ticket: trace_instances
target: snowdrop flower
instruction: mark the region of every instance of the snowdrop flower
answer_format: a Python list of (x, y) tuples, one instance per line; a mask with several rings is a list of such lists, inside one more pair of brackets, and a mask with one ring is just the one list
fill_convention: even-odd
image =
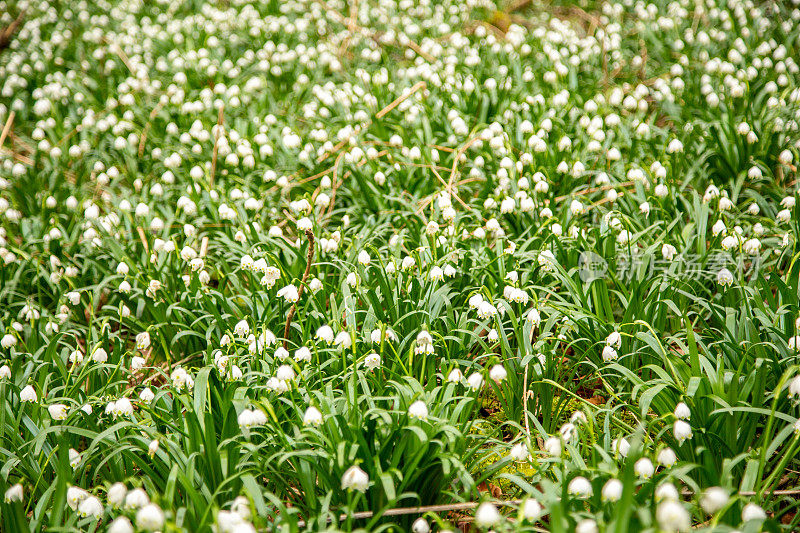
[(89, 496), (82, 502), (80, 504), (78, 508), (78, 514), (83, 517), (88, 517), (90, 516), (96, 519), (102, 516), (104, 509), (102, 504), (98, 498), (94, 496)]
[(277, 292), (277, 297), (283, 297), (286, 301), (290, 303), (296, 303), (299, 299), (299, 294), (298, 290), (296, 286), (291, 284), (284, 287)]
[(684, 420), (690, 420), (691, 416), (691, 412), (688, 406), (683, 402), (679, 402), (676, 406), (673, 414), (677, 419)]
[(603, 361), (608, 362), (614, 361), (618, 359), (618, 354), (616, 350), (610, 346), (605, 346), (602, 351), (602, 357)]
[(139, 395), (140, 400), (145, 403), (150, 403), (155, 397), (154, 393), (152, 391), (149, 387), (147, 387), (141, 391)]
[(108, 354), (107, 354), (106, 350), (101, 347), (97, 347), (92, 354), (92, 360), (97, 363), (101, 364), (107, 362), (108, 358)]
[(364, 361), (365, 365), (368, 369), (373, 370), (381, 366), (381, 359), (378, 354), (373, 352), (366, 356)]
[(661, 465), (668, 468), (673, 466), (677, 461), (677, 457), (674, 451), (670, 448), (666, 447), (659, 452), (657, 456), (657, 462)]
[(482, 387), (483, 383), (483, 377), (479, 372), (474, 372), (467, 378), (468, 386), (473, 390), (477, 391)]
[(585, 477), (579, 476), (571, 480), (568, 486), (568, 493), (580, 499), (585, 499), (590, 498), (593, 492), (591, 484)]
[(522, 513), (524, 518), (530, 521), (536, 521), (540, 519), (544, 514), (544, 509), (540, 503), (536, 500), (532, 498), (528, 498), (524, 503), (522, 509)]
[(546, 439), (543, 446), (546, 453), (553, 457), (557, 457), (561, 456), (562, 452), (562, 443), (560, 438), (556, 437), (550, 437)]
[(109, 505), (116, 508), (120, 506), (124, 501), (125, 497), (127, 493), (127, 489), (125, 485), (121, 482), (117, 482), (110, 487), (107, 493), (107, 501)]
[(612, 440), (611, 447), (614, 453), (618, 453), (621, 457), (627, 457), (630, 449), (630, 445), (626, 438), (622, 438)]
[(346, 331), (340, 331), (336, 336), (334, 340), (334, 344), (335, 344), (341, 349), (345, 350), (351, 347), (352, 343), (352, 339), (350, 333)]
[(28, 403), (36, 402), (38, 399), (37, 395), (32, 385), (28, 385), (22, 389), (20, 393), (20, 401)]
[(128, 518), (123, 516), (120, 516), (113, 521), (108, 528), (107, 533), (134, 533), (134, 529), (133, 526)]
[(369, 477), (366, 472), (356, 465), (353, 465), (343, 474), (341, 484), (342, 490), (353, 490), (361, 492), (365, 492), (369, 485)]
[(613, 478), (606, 482), (602, 489), (601, 494), (602, 500), (605, 502), (617, 502), (621, 497), (623, 490), (623, 485), (621, 481), (617, 479)]
[(686, 422), (682, 420), (677, 420), (674, 424), (673, 429), (673, 433), (676, 440), (678, 441), (679, 445), (683, 444), (685, 440), (690, 439), (693, 437), (691, 426)]
[(634, 465), (634, 470), (637, 475), (645, 479), (651, 478), (655, 471), (653, 463), (647, 458), (640, 458)]
[(68, 409), (66, 405), (62, 404), (53, 404), (48, 407), (48, 411), (50, 415), (53, 420), (61, 421), (66, 419), (68, 414)]
[(491, 379), (497, 383), (499, 383), (506, 379), (507, 375), (507, 372), (503, 365), (498, 364), (493, 366), (490, 370), (489, 375), (490, 379)]
[(17, 344), (17, 340), (15, 336), (10, 334), (4, 335), (0, 341), (0, 346), (5, 349), (9, 349)]
[(674, 485), (668, 482), (665, 482), (658, 486), (655, 491), (654, 494), (656, 501), (664, 501), (671, 500), (678, 501), (680, 498), (677, 490)]
[(165, 521), (165, 517), (161, 508), (154, 504), (150, 503), (141, 508), (136, 514), (136, 526), (147, 531), (155, 531), (160, 530), (163, 528)]
[(317, 329), (316, 336), (318, 339), (323, 341), (330, 345), (334, 339), (334, 333), (331, 327), (327, 325), (324, 325)]
[(549, 250), (542, 250), (537, 257), (537, 261), (539, 265), (543, 270), (547, 272), (551, 272), (556, 269), (557, 261), (553, 253)]
[(427, 407), (423, 401), (416, 401), (409, 407), (408, 414), (411, 419), (427, 420), (428, 416), (428, 411)]
[(598, 527), (596, 521), (590, 518), (586, 518), (581, 520), (576, 524), (575, 533), (598, 533)]
[(656, 518), (661, 528), (666, 531), (673, 532), (689, 531), (691, 527), (691, 518), (687, 510), (677, 501), (671, 499), (663, 502), (657, 507), (656, 514)]
[(518, 461), (527, 461), (530, 455), (528, 451), (527, 446), (523, 443), (517, 443), (510, 449), (509, 455), (513, 460)]
[(451, 383), (460, 383), (463, 378), (464, 378), (463, 374), (460, 369), (456, 368), (449, 373), (447, 377), (447, 381)]
[(527, 321), (534, 327), (538, 327), (542, 319), (540, 314), (538, 310), (534, 308), (531, 308), (526, 316)]
[(67, 490), (67, 495), (66, 497), (68, 506), (73, 510), (77, 510), (80, 503), (86, 499), (90, 495), (87, 491), (79, 487), (71, 486)]
[(762, 508), (753, 502), (746, 504), (742, 511), (742, 521), (744, 522), (765, 520), (767, 518), (766, 514)]
[(412, 527), (412, 533), (430, 533), (430, 527), (428, 523), (424, 518), (420, 517), (413, 522)]
[(717, 283), (723, 286), (728, 286), (732, 285), (734, 281), (733, 274), (726, 268), (722, 268), (717, 275)]
[(80, 454), (77, 450), (70, 448), (68, 453), (70, 466), (75, 470), (80, 463), (82, 458)]
[(4, 502), (8, 504), (15, 502), (21, 502), (23, 499), (23, 486), (18, 483), (13, 485), (7, 489), (4, 495)]
[(475, 523), (478, 527), (485, 528), (490, 528), (497, 524), (502, 518), (502, 517), (496, 507), (492, 504), (488, 502), (481, 503), (475, 512)]
[(319, 426), (322, 422), (322, 413), (317, 408), (313, 406), (309, 406), (305, 412), (303, 419), (304, 425)]
[(711, 487), (705, 490), (700, 500), (700, 506), (707, 514), (712, 515), (726, 506), (729, 500), (729, 496), (726, 490), (720, 487)]
[(139, 350), (146, 350), (150, 345), (151, 341), (149, 333), (145, 331), (140, 333), (136, 335), (136, 348)]
[(608, 335), (605, 341), (606, 345), (617, 349), (621, 348), (622, 338), (619, 332), (615, 331)]
[(0, 379), (9, 379), (11, 376), (11, 371), (9, 366), (7, 365), (4, 365), (0, 366)]
[(761, 242), (755, 238), (751, 238), (746, 241), (743, 245), (743, 251), (749, 255), (758, 255), (761, 246)]

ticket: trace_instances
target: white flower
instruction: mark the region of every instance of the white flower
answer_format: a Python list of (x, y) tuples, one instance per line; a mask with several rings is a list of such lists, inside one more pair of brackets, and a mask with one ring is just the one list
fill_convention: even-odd
[(62, 404), (53, 404), (48, 407), (48, 411), (52, 419), (60, 421), (66, 419), (68, 414), (68, 409), (66, 405)]
[(645, 479), (649, 479), (654, 473), (655, 469), (653, 464), (648, 458), (644, 457), (637, 461), (634, 465), (634, 470), (637, 475)]
[(278, 290), (277, 295), (279, 297), (283, 297), (287, 302), (294, 303), (299, 300), (299, 293), (296, 285), (290, 284)]
[(488, 502), (481, 503), (475, 512), (475, 523), (478, 527), (489, 528), (497, 524), (502, 518), (502, 517), (496, 507), (492, 504)]
[(754, 503), (749, 503), (742, 509), (742, 519), (745, 523), (752, 520), (757, 521), (765, 520), (767, 516), (763, 509), (758, 505)]
[(568, 486), (568, 493), (580, 499), (590, 498), (593, 493), (591, 484), (587, 478), (579, 476), (571, 480)]
[(28, 385), (22, 389), (20, 393), (20, 400), (23, 402), (36, 402), (38, 398), (36, 393), (32, 385)]
[(234, 334), (238, 337), (247, 337), (250, 332), (250, 327), (247, 321), (243, 319), (238, 322), (234, 327)]
[(424, 518), (420, 517), (413, 522), (412, 527), (412, 533), (430, 533), (430, 527), (428, 523)]
[(102, 504), (98, 498), (94, 496), (89, 496), (82, 502), (80, 504), (78, 508), (78, 513), (80, 516), (87, 517), (91, 516), (95, 518), (99, 518), (103, 514), (104, 508)]
[(81, 502), (89, 496), (88, 492), (80, 487), (70, 486), (67, 490), (67, 503), (71, 509), (76, 510)]
[(598, 529), (597, 524), (595, 520), (590, 518), (586, 518), (581, 520), (576, 524), (575, 533), (598, 533)]
[(518, 461), (526, 461), (530, 455), (527, 446), (523, 443), (517, 443), (510, 449), (509, 455), (513, 460)]
[(760, 250), (761, 244), (759, 240), (755, 238), (751, 238), (746, 241), (743, 245), (743, 251), (750, 255), (758, 255)]
[(352, 338), (350, 333), (346, 331), (342, 331), (337, 334), (334, 340), (334, 344), (345, 350), (351, 347), (352, 343)]
[(334, 337), (334, 333), (331, 327), (327, 325), (324, 325), (317, 329), (316, 336), (317, 338), (329, 344), (333, 343)]
[(540, 503), (536, 500), (532, 498), (528, 498), (523, 504), (522, 513), (524, 518), (531, 521), (536, 521), (544, 515), (544, 509)]
[(618, 359), (618, 354), (616, 350), (608, 345), (603, 348), (602, 353), (602, 359), (607, 362), (614, 361)]
[(365, 358), (364, 362), (366, 367), (371, 370), (378, 368), (381, 364), (381, 359), (378, 354), (373, 352), (373, 353), (368, 354)]
[(543, 446), (546, 453), (553, 457), (557, 457), (561, 456), (562, 452), (562, 443), (560, 438), (556, 437), (550, 437), (546, 439)]
[(23, 486), (18, 483), (13, 485), (7, 489), (4, 495), (4, 499), (5, 503), (21, 502), (23, 498)]
[(455, 368), (447, 375), (447, 381), (451, 383), (460, 383), (464, 377), (462, 372), (459, 368)]
[(497, 383), (499, 383), (506, 379), (507, 375), (507, 371), (503, 365), (498, 364), (493, 366), (490, 370), (489, 375), (490, 379), (491, 379)]
[(526, 314), (527, 321), (534, 327), (538, 326), (541, 322), (542, 318), (538, 310), (533, 308)]
[(146, 387), (140, 392), (139, 396), (140, 400), (146, 403), (150, 403), (155, 397), (154, 393), (152, 391), (149, 387)]
[(677, 490), (673, 484), (666, 481), (657, 487), (654, 494), (656, 501), (674, 500), (677, 501), (679, 500), (679, 495)]
[(676, 405), (674, 412), (674, 416), (678, 419), (683, 420), (690, 420), (691, 416), (691, 412), (688, 406), (683, 402), (681, 402)]
[(623, 490), (623, 485), (621, 481), (615, 478), (612, 478), (604, 484), (601, 493), (602, 500), (606, 502), (614, 502), (618, 501), (621, 497)]
[(729, 496), (726, 490), (720, 487), (711, 487), (706, 489), (700, 500), (700, 506), (707, 514), (712, 515), (726, 506), (729, 500)]
[(0, 366), (0, 379), (9, 379), (11, 376), (11, 371), (9, 366), (7, 365), (4, 365)]
[(467, 379), (468, 385), (472, 390), (478, 390), (482, 387), (483, 383), (483, 375), (477, 372), (473, 372)]
[(427, 420), (428, 416), (428, 411), (427, 407), (423, 401), (418, 400), (409, 407), (408, 414), (411, 419)]
[(77, 450), (70, 448), (68, 453), (70, 466), (74, 469), (80, 464), (82, 458), (80, 454)]
[(107, 493), (107, 503), (113, 507), (119, 507), (123, 502), (127, 493), (127, 489), (125, 485), (121, 482), (117, 482), (110, 487)]
[(358, 255), (358, 263), (362, 265), (363, 266), (365, 266), (369, 265), (371, 259), (369, 254), (366, 250), (362, 250)]
[(296, 350), (294, 356), (295, 361), (300, 362), (310, 362), (312, 358), (311, 352), (309, 348), (305, 346), (303, 346)]
[(630, 449), (630, 445), (626, 438), (620, 438), (618, 439), (614, 439), (611, 444), (611, 447), (613, 451), (623, 457), (627, 457)]
[(160, 446), (160, 444), (159, 440), (155, 439), (149, 443), (148, 448), (148, 454), (151, 458), (154, 457)]
[(108, 528), (107, 533), (134, 533), (134, 529), (130, 521), (127, 517), (120, 516), (113, 521)]
[(537, 261), (539, 265), (544, 271), (551, 272), (555, 269), (557, 264), (558, 264), (554, 254), (549, 250), (542, 250), (537, 257)]
[(141, 508), (136, 514), (136, 526), (147, 531), (155, 531), (160, 530), (163, 528), (165, 521), (165, 517), (161, 508), (154, 504), (150, 503)]
[(685, 440), (690, 439), (693, 437), (691, 426), (688, 423), (682, 420), (677, 420), (674, 424), (673, 429), (674, 436), (677, 441), (681, 446)]
[(669, 532), (689, 531), (691, 527), (691, 518), (687, 510), (677, 501), (671, 499), (663, 502), (657, 507), (656, 514), (657, 521), (662, 529)]
[(674, 451), (670, 448), (666, 447), (659, 452), (657, 456), (657, 462), (661, 465), (668, 468), (673, 466), (677, 461), (677, 457)]
[(734, 281), (733, 274), (726, 268), (722, 268), (717, 275), (717, 281), (720, 285), (724, 286), (728, 286), (732, 285)]
[(361, 492), (365, 492), (369, 485), (369, 477), (366, 472), (356, 465), (353, 465), (343, 474), (341, 484), (342, 490), (353, 490)]
[(11, 348), (17, 344), (17, 339), (14, 335), (10, 334), (5, 334), (0, 341), (0, 346), (5, 349)]
[(322, 422), (322, 413), (317, 408), (313, 406), (309, 406), (305, 412), (303, 420), (304, 425), (319, 426)]
[(92, 360), (97, 363), (103, 363), (107, 362), (108, 358), (108, 354), (107, 354), (106, 350), (101, 347), (97, 347), (92, 354)]

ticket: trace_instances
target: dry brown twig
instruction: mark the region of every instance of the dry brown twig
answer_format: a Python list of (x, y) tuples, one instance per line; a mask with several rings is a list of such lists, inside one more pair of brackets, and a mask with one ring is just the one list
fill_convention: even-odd
[[(307, 263), (298, 291), (298, 302), (302, 295), (309, 276), (314, 256), (315, 246), (314, 235), (311, 230), (306, 230), (305, 234), (307, 237), (309, 245), (307, 256)], [(288, 340), (291, 323), (296, 310), (297, 301), (292, 305), (287, 316), (283, 338), (283, 345), (284, 349), (288, 349)]]
[(215, 134), (215, 140), (212, 155), (212, 161), (210, 179), (210, 185), (213, 187), (215, 176), (218, 154), (219, 140), (221, 136), (222, 129), (222, 125), (224, 121), (224, 104), (219, 110), (217, 126)]

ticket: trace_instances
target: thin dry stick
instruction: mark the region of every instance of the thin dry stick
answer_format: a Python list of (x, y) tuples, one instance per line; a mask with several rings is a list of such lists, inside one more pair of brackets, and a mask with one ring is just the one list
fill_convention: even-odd
[(15, 117), (15, 112), (11, 111), (9, 115), (3, 128), (2, 133), (0, 133), (0, 148), (2, 148), (4, 142), (10, 130)]
[[(314, 255), (314, 233), (310, 230), (306, 230), (305, 233), (308, 239), (309, 244), (306, 267), (298, 291), (298, 301), (302, 296), (310, 271)], [(283, 345), (284, 349), (288, 349), (288, 340), (291, 322), (295, 313), (297, 302), (294, 302), (288, 313), (283, 336), (284, 338)]]
[(215, 141), (212, 154), (212, 162), (210, 179), (210, 183), (212, 187), (214, 183), (216, 167), (218, 155), (218, 149), (219, 141), (221, 134), (224, 117), (224, 105), (220, 107), (218, 117), (217, 127), (215, 135)]
[[(481, 502), (465, 502), (461, 503), (413, 507), (393, 508), (379, 514), (382, 516), (397, 516), (413, 514), (423, 514), (429, 512), (434, 512), (436, 513), (469, 510), (473, 509), (479, 506)], [(373, 517), (376, 514), (372, 511), (366, 511), (353, 513), (349, 515), (344, 514), (339, 517), (340, 522), (349, 518), (355, 519), (364, 519)], [(523, 500), (508, 500), (506, 501), (494, 501), (495, 505), (506, 506), (517, 506), (521, 504)]]
[(146, 124), (140, 137), (140, 142), (138, 148), (138, 156), (141, 157), (143, 156), (145, 144), (147, 137), (149, 131), (152, 125), (152, 122), (157, 115), (163, 105), (160, 101), (151, 112), (149, 116), (149, 120)]

